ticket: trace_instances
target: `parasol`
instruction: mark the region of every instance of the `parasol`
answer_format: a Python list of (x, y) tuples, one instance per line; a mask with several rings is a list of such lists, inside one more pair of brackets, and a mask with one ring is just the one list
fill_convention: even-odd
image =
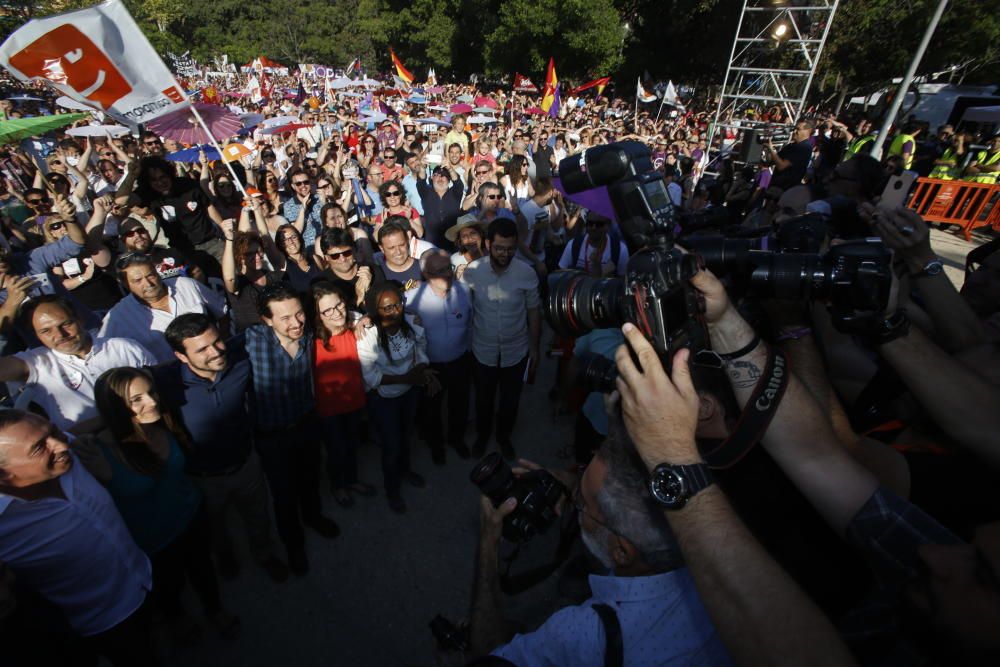
[(260, 124), (261, 128), (264, 129), (275, 126), (283, 125), (294, 122), (298, 122), (299, 118), (297, 116), (287, 115), (264, 119)]
[(473, 102), (474, 99), (472, 95), (464, 94), (457, 97), (457, 101), (463, 103), (468, 103)]
[(181, 143), (191, 145), (195, 144), (210, 143), (212, 139), (222, 140), (234, 135), (244, 127), (240, 118), (225, 108), (212, 104), (197, 103), (193, 105), (200, 115), (212, 136), (208, 136), (191, 111), (186, 108), (165, 115), (150, 121), (147, 125), (148, 129), (162, 137), (172, 139)]
[(87, 125), (67, 130), (66, 134), (70, 136), (83, 137), (98, 137), (105, 138), (109, 136), (121, 136), (129, 133), (129, 128), (121, 125)]
[(436, 118), (431, 117), (429, 118), (423, 118), (413, 119), (411, 122), (415, 124), (422, 125), (433, 125), (441, 127), (450, 127), (451, 123), (447, 121)]
[(301, 128), (313, 127), (311, 124), (293, 122), (282, 125), (270, 126), (262, 130), (262, 134), (268, 135), (283, 134), (296, 131)]
[(484, 124), (497, 123), (498, 121), (495, 117), (491, 116), (483, 115), (476, 115), (468, 118), (468, 122), (474, 124)]
[(198, 161), (200, 152), (204, 151), (208, 160), (216, 160), (220, 159), (220, 155), (214, 147), (208, 144), (199, 146), (195, 146), (167, 154), (164, 158), (170, 161), (186, 163), (193, 163)]
[(90, 117), (90, 113), (76, 113), (72, 114), (62, 114), (15, 119), (0, 121), (0, 143), (11, 143), (27, 137), (43, 134), (52, 130), (60, 128)]
[(222, 149), (222, 158), (228, 162), (235, 161), (245, 156), (250, 155), (252, 151), (246, 145), (239, 143), (233, 143), (226, 146)]
[(468, 104), (461, 103), (463, 104), (455, 104), (450, 107), (450, 112), (454, 114), (463, 113), (470, 113), (474, 111), (473, 107)]
[(534, 115), (544, 115), (547, 113), (539, 107), (530, 107), (526, 109), (525, 108), (524, 113)]
[(498, 103), (491, 98), (484, 96), (479, 96), (474, 99), (473, 103), (479, 107), (486, 107), (495, 110), (498, 108)]

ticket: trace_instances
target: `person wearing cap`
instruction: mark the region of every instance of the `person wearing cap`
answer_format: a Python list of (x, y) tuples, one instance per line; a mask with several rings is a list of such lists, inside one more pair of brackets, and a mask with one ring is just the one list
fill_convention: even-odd
[(447, 167), (439, 165), (432, 170), (429, 184), (425, 178), (427, 164), (425, 159), (418, 164), (417, 187), (424, 212), (424, 238), (434, 245), (450, 249), (454, 246), (445, 238), (444, 232), (454, 225), (462, 211), (462, 203), (464, 188), (462, 180), (453, 176)]
[[(468, 459), (470, 452), (463, 439), (468, 419), (471, 382), (471, 361), (468, 354), (472, 319), (472, 298), (468, 287), (456, 281), (447, 251), (435, 248), (420, 254), (420, 264), (423, 282), (405, 292), (406, 311), (418, 315), (425, 331), (430, 368), (436, 375), (442, 389), (432, 395), (425, 394), (420, 412), (434, 463), (440, 465), (445, 463), (445, 444), (454, 449), (461, 458)], [(448, 396), (448, 420), (447, 435), (442, 427), (442, 410), (446, 392)]]
[(466, 214), (459, 218), (457, 223), (445, 232), (446, 239), (458, 249), (451, 256), (451, 263), (456, 272), (457, 277), (461, 278), (460, 268), (465, 266), (486, 254), (485, 243), (486, 225), (473, 214)]
[(204, 284), (207, 279), (201, 268), (192, 260), (188, 254), (175, 248), (154, 245), (148, 229), (142, 222), (131, 216), (123, 221), (119, 227), (119, 236), (123, 250), (122, 255), (134, 253), (147, 254), (152, 258), (157, 272), (164, 281), (182, 276), (190, 277)]
[(624, 276), (629, 256), (626, 245), (619, 234), (611, 229), (611, 220), (590, 210), (586, 216), (585, 226), (586, 232), (582, 235), (578, 235), (566, 245), (558, 264), (560, 269), (575, 269), (582, 270), (595, 277)]

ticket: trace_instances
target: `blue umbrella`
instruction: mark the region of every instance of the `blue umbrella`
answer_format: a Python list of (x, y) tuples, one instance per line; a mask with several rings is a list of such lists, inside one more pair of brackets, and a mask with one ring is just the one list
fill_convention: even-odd
[(221, 157), (217, 150), (212, 146), (208, 144), (205, 144), (181, 150), (165, 155), (166, 160), (185, 163), (191, 163), (198, 162), (200, 152), (204, 151), (208, 160), (219, 160)]

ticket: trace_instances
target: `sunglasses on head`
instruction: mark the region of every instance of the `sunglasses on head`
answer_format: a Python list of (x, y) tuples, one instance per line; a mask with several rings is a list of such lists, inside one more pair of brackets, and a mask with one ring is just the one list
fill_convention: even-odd
[(348, 249), (340, 252), (335, 252), (327, 253), (327, 257), (332, 260), (337, 260), (343, 258), (349, 258), (353, 256), (353, 250)]

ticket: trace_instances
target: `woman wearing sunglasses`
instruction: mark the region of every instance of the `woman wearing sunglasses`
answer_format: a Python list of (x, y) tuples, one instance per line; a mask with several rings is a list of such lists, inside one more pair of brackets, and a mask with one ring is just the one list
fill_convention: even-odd
[(379, 188), (379, 194), (384, 209), (374, 217), (374, 234), (376, 234), (384, 222), (391, 216), (401, 216), (407, 219), (416, 237), (422, 238), (424, 234), (422, 220), (418, 211), (408, 204), (404, 187), (398, 180), (391, 180), (382, 184)]

